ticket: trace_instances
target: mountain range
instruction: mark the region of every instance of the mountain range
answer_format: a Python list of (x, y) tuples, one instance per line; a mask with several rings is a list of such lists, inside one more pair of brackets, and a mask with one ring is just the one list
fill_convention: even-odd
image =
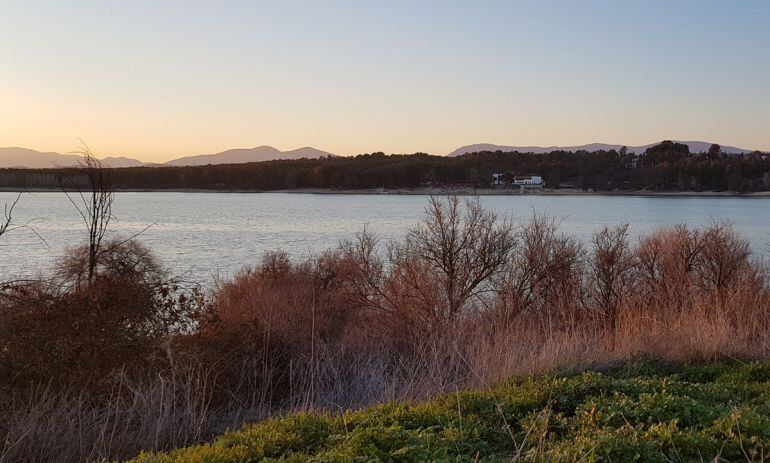
[[(108, 167), (168, 166), (192, 166), (212, 164), (228, 164), (254, 162), (283, 159), (317, 158), (336, 155), (311, 147), (307, 147), (286, 151), (281, 151), (271, 146), (260, 146), (255, 148), (241, 149), (232, 149), (217, 153), (182, 157), (163, 163), (147, 163), (127, 157), (108, 157), (100, 160)], [(41, 168), (76, 166), (82, 157), (76, 154), (64, 154), (52, 152), (41, 152), (24, 148), (10, 147), (0, 149), (0, 168)], [(488, 151), (522, 152), (540, 154), (558, 150), (573, 151), (583, 150), (588, 151), (619, 149), (625, 145), (595, 143), (575, 146), (510, 146), (490, 144), (474, 144), (461, 147), (447, 155), (451, 157), (473, 152)], [(712, 143), (700, 141), (686, 141), (680, 142), (688, 145), (691, 152), (707, 152)], [(751, 152), (750, 150), (729, 146), (722, 146), (722, 151), (729, 153), (743, 154)], [(626, 146), (629, 152), (637, 154), (643, 153), (646, 149), (658, 143), (639, 146)]]
[[(135, 159), (124, 157), (108, 157), (101, 159), (102, 163), (108, 167), (169, 166), (191, 166), (213, 164), (225, 164), (255, 162), (280, 159), (320, 158), (334, 154), (309, 147), (305, 147), (288, 151), (282, 151), (270, 146), (260, 146), (255, 148), (243, 149), (233, 149), (217, 153), (183, 157), (163, 163), (146, 163)], [(7, 148), (0, 148), (0, 168), (38, 168), (65, 167), (77, 165), (82, 158), (79, 154), (64, 154), (52, 152), (41, 152), (24, 148), (11, 147)]]
[(259, 146), (259, 147), (248, 149), (233, 149), (214, 154), (208, 154), (184, 157), (167, 162), (166, 165), (177, 166), (203, 165), (212, 164), (229, 164), (253, 162), (282, 159), (318, 158), (333, 155), (333, 154), (310, 147), (305, 147), (288, 151), (281, 151), (271, 146)]
[[(660, 143), (660, 142), (639, 146), (630, 146), (626, 145), (596, 143), (583, 145), (569, 146), (551, 146), (547, 147), (537, 146), (509, 146), (490, 144), (477, 144), (464, 146), (446, 155), (452, 157), (468, 153), (487, 151), (492, 151), (515, 152), (541, 154), (560, 150), (565, 151), (586, 151), (590, 152), (603, 150), (608, 151), (613, 149), (618, 150), (622, 147), (626, 146), (629, 153), (639, 154), (644, 153), (647, 149)], [(679, 143), (687, 144), (691, 153), (704, 153), (708, 151), (712, 144), (711, 142), (695, 141), (676, 141)], [(737, 154), (745, 154), (754, 151), (730, 146), (721, 146), (721, 150), (726, 153)]]

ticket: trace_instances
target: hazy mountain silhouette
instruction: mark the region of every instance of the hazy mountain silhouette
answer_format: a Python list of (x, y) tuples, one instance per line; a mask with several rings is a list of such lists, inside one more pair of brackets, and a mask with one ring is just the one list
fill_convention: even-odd
[(70, 166), (77, 165), (81, 157), (74, 154), (63, 154), (51, 152), (41, 152), (29, 149), (16, 147), (10, 147), (6, 148), (0, 148), (0, 167), (48, 168), (59, 166)]
[[(101, 160), (108, 167), (162, 166), (191, 166), (213, 164), (232, 164), (285, 159), (317, 158), (336, 155), (310, 147), (305, 147), (293, 150), (281, 151), (271, 146), (260, 146), (247, 149), (232, 149), (217, 153), (183, 157), (169, 161), (163, 164), (149, 163), (126, 157), (108, 157)], [(64, 154), (52, 152), (41, 152), (29, 149), (16, 147), (0, 148), (0, 168), (43, 168), (76, 166), (82, 158), (76, 154)], [(464, 146), (447, 155), (451, 157), (473, 152), (488, 151), (515, 151), (541, 154), (557, 150), (574, 151), (582, 150), (589, 151), (619, 149), (624, 145), (594, 143), (585, 145), (571, 146), (509, 146), (490, 144), (476, 144)], [(679, 141), (688, 145), (691, 153), (707, 152), (712, 143), (699, 141)], [(640, 154), (660, 142), (641, 146), (627, 146), (629, 152)], [(723, 152), (744, 154), (752, 151), (731, 146), (722, 146)]]
[[(0, 168), (16, 167), (23, 168), (39, 168), (66, 167), (77, 166), (82, 159), (82, 156), (75, 154), (64, 154), (52, 152), (41, 152), (29, 149), (16, 147), (10, 147), (6, 148), (0, 148)], [(108, 157), (101, 160), (104, 165), (110, 167), (131, 167), (147, 165), (139, 160), (124, 157)]]
[[(551, 146), (547, 147), (535, 146), (507, 146), (482, 143), (478, 144), (464, 146), (448, 154), (449, 157), (457, 156), (468, 153), (484, 151), (498, 151), (511, 152), (516, 151), (524, 153), (530, 153), (541, 154), (559, 150), (572, 151), (572, 152), (582, 150), (590, 152), (601, 150), (609, 150), (613, 149), (618, 150), (624, 145), (596, 143), (583, 145), (571, 146)], [(690, 151), (694, 153), (707, 152), (712, 144), (711, 142), (695, 141), (677, 141), (689, 146)], [(659, 144), (659, 142), (646, 145), (638, 146), (630, 146), (626, 145), (630, 153), (640, 154), (646, 151), (650, 147)], [(753, 151), (731, 146), (721, 146), (722, 151), (729, 153), (744, 154)]]
[(124, 157), (108, 157), (100, 160), (105, 165), (109, 167), (119, 168), (122, 167), (135, 167), (149, 165), (149, 164), (135, 159)]
[(254, 162), (283, 159), (317, 158), (333, 154), (324, 151), (309, 147), (305, 147), (288, 151), (281, 151), (271, 146), (260, 146), (255, 148), (245, 149), (232, 149), (219, 153), (184, 157), (167, 162), (166, 165), (179, 166), (185, 166), (215, 164), (228, 164)]
[[(147, 163), (134, 159), (125, 157), (107, 157), (101, 160), (105, 166), (118, 168), (123, 167), (152, 166), (160, 166), (164, 165), (175, 166), (239, 163), (255, 162), (279, 159), (317, 158), (333, 154), (310, 147), (305, 147), (288, 151), (281, 151), (269, 146), (261, 146), (256, 148), (228, 150), (220, 153), (203, 155), (182, 157), (163, 164)], [(64, 154), (52, 152), (41, 152), (24, 148), (10, 147), (8, 148), (0, 148), (0, 168), (48, 168), (61, 166), (66, 167), (77, 165), (82, 157), (76, 154)]]

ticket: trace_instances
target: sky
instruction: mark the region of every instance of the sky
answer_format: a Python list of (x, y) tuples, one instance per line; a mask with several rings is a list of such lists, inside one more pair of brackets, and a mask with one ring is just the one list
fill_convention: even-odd
[(182, 156), (269, 144), (283, 150), (309, 146), (344, 155), (372, 152), (445, 154), (463, 145), (483, 142), (510, 145), (573, 145), (596, 142), (641, 145), (666, 139), (699, 140), (770, 151), (770, 0), (681, 0), (399, 1), (125, 0), (0, 0), (0, 145), (63, 152), (78, 149), (81, 138), (96, 154), (134, 157), (146, 161), (162, 161)]

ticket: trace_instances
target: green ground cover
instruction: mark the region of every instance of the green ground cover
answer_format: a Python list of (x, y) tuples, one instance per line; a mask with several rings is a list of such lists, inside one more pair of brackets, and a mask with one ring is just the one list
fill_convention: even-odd
[(746, 363), (734, 361), (695, 366), (636, 363), (603, 372), (587, 372), (570, 375), (546, 375), (515, 379), (485, 391), (456, 392), (419, 403), (390, 403), (341, 414), (295, 414), (254, 424), (221, 436), (209, 443), (161, 454), (141, 454), (134, 462), (393, 462), (605, 461), (610, 462), (645, 461), (657, 462), (698, 461), (760, 461), (770, 458), (770, 363)]

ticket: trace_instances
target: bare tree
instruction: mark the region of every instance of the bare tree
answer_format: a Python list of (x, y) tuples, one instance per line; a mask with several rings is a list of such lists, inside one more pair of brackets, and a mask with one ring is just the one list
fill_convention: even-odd
[(498, 220), (497, 215), (484, 210), (478, 198), (466, 201), (464, 209), (457, 197), (451, 196), (444, 201), (432, 197), (426, 211), (426, 217), (420, 225), (408, 233), (403, 244), (396, 248), (393, 255), (397, 256), (394, 268), (400, 268), (412, 287), (419, 292), (426, 283), (439, 291), (438, 306), (436, 315), (448, 321), (456, 320), (470, 300), (483, 294), (486, 290), (491, 277), (499, 272), (507, 261), (516, 241), (510, 223)]
[[(75, 176), (65, 175), (67, 185), (63, 188), (66, 195), (83, 219), (88, 235), (88, 249), (87, 278), (88, 284), (92, 283), (96, 272), (100, 249), (112, 217), (112, 205), (114, 198), (114, 194), (107, 169), (92, 153), (86, 146), (80, 153), (83, 157)], [(75, 191), (74, 195), (68, 191), (68, 187)]]

